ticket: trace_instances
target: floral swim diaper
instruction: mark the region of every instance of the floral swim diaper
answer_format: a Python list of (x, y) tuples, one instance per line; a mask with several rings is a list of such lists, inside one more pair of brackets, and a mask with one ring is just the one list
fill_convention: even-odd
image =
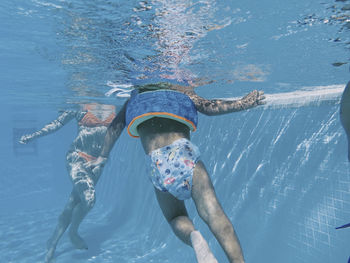
[(178, 199), (181, 200), (189, 199), (191, 196), (193, 170), (200, 156), (200, 153), (198, 147), (191, 143), (188, 139), (183, 138), (175, 141), (171, 144), (155, 150), (149, 154), (151, 165), (150, 179), (155, 187), (161, 191), (168, 192)]

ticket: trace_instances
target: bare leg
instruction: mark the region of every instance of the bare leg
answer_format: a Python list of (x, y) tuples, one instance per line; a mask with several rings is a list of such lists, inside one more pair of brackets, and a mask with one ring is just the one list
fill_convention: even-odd
[(177, 199), (173, 196), (171, 194), (162, 192), (155, 188), (157, 199), (163, 213), (168, 222), (171, 226), (173, 231), (178, 238), (184, 242), (184, 243), (193, 247), (195, 251), (198, 263), (217, 263), (217, 262), (214, 256), (211, 252), (207, 243), (200, 233), (200, 232), (195, 230), (192, 221), (189, 219), (186, 208), (183, 201)]
[(53, 258), (56, 248), (57, 244), (71, 222), (72, 216), (72, 212), (74, 208), (80, 202), (79, 197), (75, 195), (73, 190), (71, 194), (69, 199), (63, 211), (59, 217), (58, 223), (53, 234), (47, 243), (47, 253), (45, 259), (45, 263), (50, 263)]
[(86, 243), (83, 239), (78, 233), (78, 229), (82, 221), (85, 217), (89, 211), (85, 208), (83, 206), (80, 202), (75, 208), (73, 212), (73, 218), (71, 226), (69, 230), (69, 236), (71, 241), (75, 248), (80, 249), (88, 249), (88, 247)]
[(183, 201), (177, 199), (169, 193), (162, 192), (155, 188), (156, 196), (161, 209), (166, 219), (172, 228), (172, 229), (176, 236), (186, 244), (191, 246), (191, 240), (190, 236), (191, 232), (195, 230), (192, 221), (189, 219), (187, 211)]
[(197, 210), (201, 218), (205, 221), (225, 252), (228, 258), (231, 263), (243, 263), (244, 261), (243, 255), (240, 244), (233, 227), (231, 223), (225, 214), (220, 204), (217, 199), (213, 186), (203, 163), (199, 160), (194, 170), (192, 192), (192, 197), (196, 205)]
[(212, 253), (206, 241), (203, 237), (199, 231), (194, 231), (191, 233), (191, 237), (192, 245), (195, 251), (196, 256), (198, 263), (218, 263), (216, 259)]
[(88, 249), (87, 245), (83, 239), (82, 239), (78, 233), (78, 229), (82, 221), (95, 204), (95, 182), (87, 175), (80, 179), (74, 183), (74, 189), (78, 196), (79, 196), (80, 200), (79, 204), (75, 206), (73, 211), (71, 224), (69, 232), (70, 239), (75, 248), (80, 249)]

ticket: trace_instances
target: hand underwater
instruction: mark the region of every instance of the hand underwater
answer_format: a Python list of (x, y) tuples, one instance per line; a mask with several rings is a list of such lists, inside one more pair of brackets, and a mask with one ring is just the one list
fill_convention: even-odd
[(97, 175), (102, 169), (107, 161), (107, 159), (108, 158), (99, 156), (98, 158), (92, 161), (85, 163), (84, 166), (85, 168), (90, 169), (92, 170), (93, 174)]
[(262, 91), (260, 91), (254, 90), (242, 98), (241, 100), (243, 108), (246, 109), (260, 105), (262, 105), (266, 103), (264, 100), (265, 100), (264, 92)]
[(24, 135), (20, 138), (19, 143), (24, 144), (25, 144), (32, 140), (34, 138), (30, 135)]

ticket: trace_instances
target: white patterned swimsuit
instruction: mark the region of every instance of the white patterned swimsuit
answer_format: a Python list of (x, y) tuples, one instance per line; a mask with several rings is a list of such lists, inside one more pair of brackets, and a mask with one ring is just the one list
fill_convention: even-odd
[(183, 200), (191, 198), (192, 181), (193, 171), (198, 160), (199, 160), (200, 154), (198, 147), (187, 139), (183, 138), (173, 142), (172, 144), (155, 150), (148, 155), (151, 168), (150, 179), (155, 187), (161, 191), (168, 192), (178, 199)]

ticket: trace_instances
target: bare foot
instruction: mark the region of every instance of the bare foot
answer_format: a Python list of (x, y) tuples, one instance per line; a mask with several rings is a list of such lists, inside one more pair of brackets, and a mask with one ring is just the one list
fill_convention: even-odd
[(203, 237), (199, 231), (194, 231), (192, 232), (191, 233), (191, 240), (193, 248), (194, 248), (197, 260), (198, 263), (218, 263), (216, 259), (212, 253), (206, 241)]
[(75, 248), (80, 249), (88, 249), (88, 247), (84, 240), (81, 238), (77, 232), (72, 232), (70, 231), (69, 233), (70, 239)]

